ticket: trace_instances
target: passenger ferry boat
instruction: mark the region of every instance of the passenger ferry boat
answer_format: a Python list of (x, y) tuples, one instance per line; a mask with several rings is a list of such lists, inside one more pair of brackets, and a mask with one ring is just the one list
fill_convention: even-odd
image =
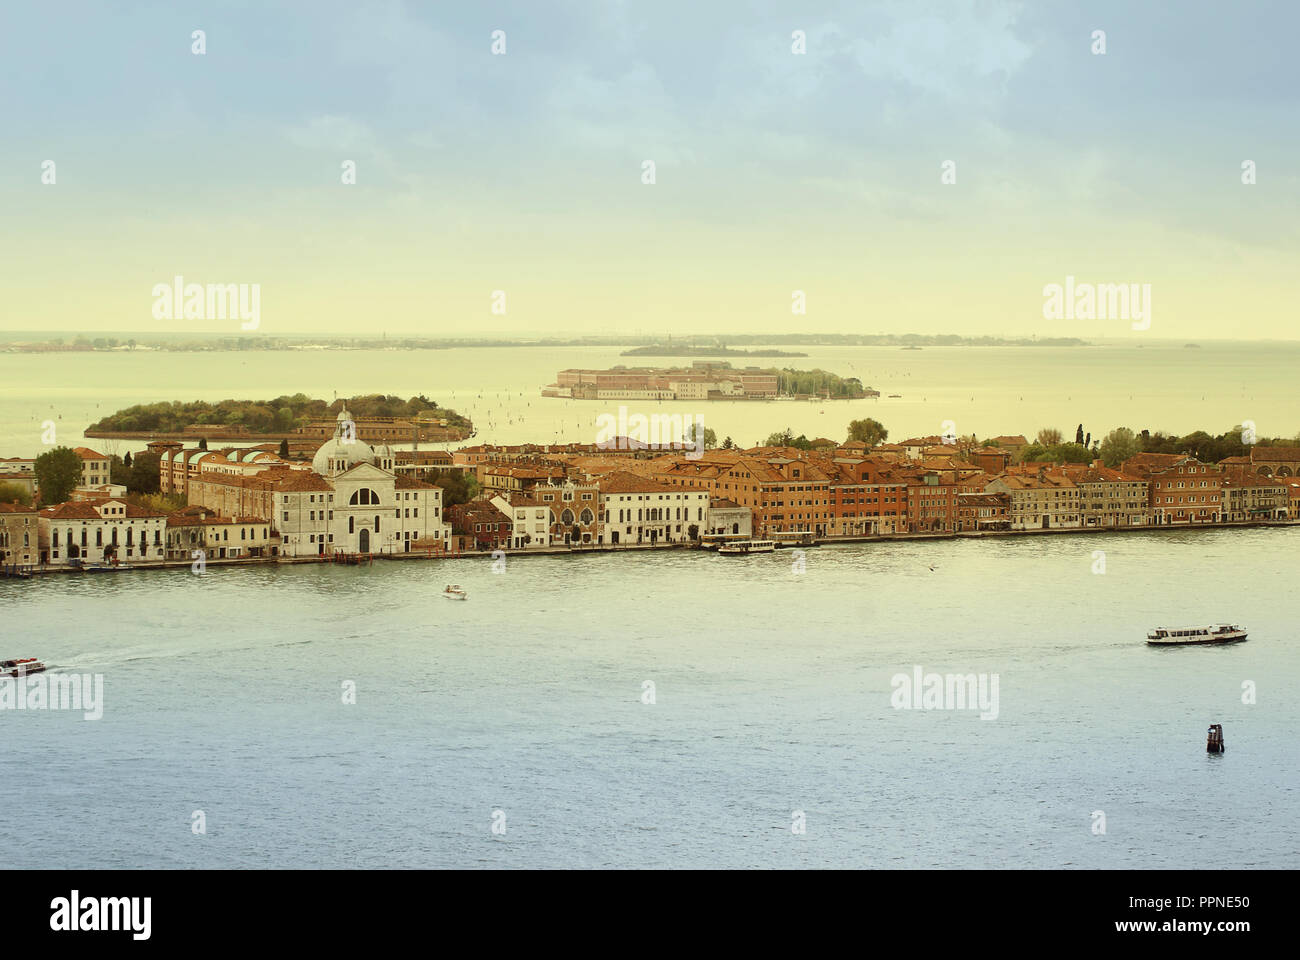
[(794, 546), (817, 546), (814, 530), (797, 530), (795, 531), (780, 531), (771, 534), (771, 538), (778, 548)]
[(703, 534), (700, 539), (700, 546), (705, 549), (717, 549), (721, 546), (730, 543), (739, 543), (748, 541), (751, 536), (744, 534)]
[(0, 660), (0, 676), (15, 677), (35, 673), (44, 672), (47, 668), (45, 664), (35, 658)]
[(447, 599), (464, 601), (467, 600), (467, 593), (458, 585), (448, 585), (441, 595)]
[(1155, 645), (1225, 644), (1247, 640), (1247, 632), (1236, 625), (1224, 624), (1223, 625), (1178, 629), (1156, 628), (1147, 635), (1147, 644)]
[(732, 556), (747, 555), (753, 553), (761, 553), (774, 552), (777, 544), (772, 540), (745, 540), (737, 542), (723, 544), (717, 549), (720, 555)]

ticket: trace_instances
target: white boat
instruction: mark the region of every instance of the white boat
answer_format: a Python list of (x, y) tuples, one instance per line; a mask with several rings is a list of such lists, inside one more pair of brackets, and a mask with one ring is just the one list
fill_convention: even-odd
[(446, 599), (463, 601), (467, 599), (467, 593), (458, 585), (448, 585), (441, 595)]
[(1179, 629), (1157, 628), (1148, 633), (1146, 642), (1150, 645), (1172, 645), (1221, 644), (1239, 642), (1247, 639), (1247, 632), (1236, 625), (1223, 624), (1214, 626), (1185, 628)]
[(746, 555), (753, 553), (761, 553), (774, 552), (776, 548), (776, 542), (772, 540), (748, 540), (738, 542), (721, 544), (718, 548), (719, 555), (733, 556)]
[(47, 668), (45, 664), (35, 658), (0, 660), (0, 675), (15, 678), (35, 673), (44, 672)]

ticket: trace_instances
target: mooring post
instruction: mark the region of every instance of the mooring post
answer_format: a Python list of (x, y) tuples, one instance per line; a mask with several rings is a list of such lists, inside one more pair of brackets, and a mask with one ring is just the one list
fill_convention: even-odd
[(1207, 752), (1212, 753), (1220, 753), (1224, 752), (1225, 748), (1223, 736), (1222, 725), (1218, 724), (1212, 724), (1209, 728), (1207, 738)]

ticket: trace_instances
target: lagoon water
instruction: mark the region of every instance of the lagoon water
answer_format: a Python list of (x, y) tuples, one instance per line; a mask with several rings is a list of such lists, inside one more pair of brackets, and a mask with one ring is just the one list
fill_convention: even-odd
[[(1296, 691), (1300, 677), (1294, 574), (1300, 529), (1036, 537), (977, 542), (884, 543), (816, 548), (796, 575), (790, 553), (734, 559), (688, 551), (511, 559), (501, 575), (486, 560), (380, 563), (368, 568), (233, 568), (0, 581), (4, 657), (40, 656), (61, 670), (104, 675), (104, 718), (57, 712), (0, 711), (0, 828), (7, 836), (0, 867), (465, 866), (1294, 867), (1300, 864)], [(1200, 350), (1156, 342), (1083, 348), (809, 349), (810, 358), (776, 362), (849, 374), (901, 399), (828, 404), (667, 404), (663, 412), (702, 413), (717, 433), (749, 444), (779, 428), (840, 438), (851, 417), (877, 416), (896, 438), (939, 431), (944, 418), (981, 435), (1077, 425), (1099, 436), (1116, 424), (1179, 432), (1254, 420), (1261, 435), (1296, 435), (1296, 345), (1205, 344)], [(43, 420), (54, 419), (61, 443), (78, 444), (88, 422), (128, 404), (173, 399), (421, 392), (475, 417), (481, 441), (595, 440), (595, 417), (617, 405), (541, 399), (536, 393), (562, 367), (622, 363), (615, 348), (415, 351), (0, 356), (0, 456), (38, 454)], [(998, 716), (891, 708), (891, 677), (924, 671), (998, 674)], [(1240, 619), (1252, 638), (1235, 647), (1150, 650), (1141, 642), (1150, 626)], [(1227, 754), (1206, 756), (1205, 728), (1224, 724)], [(446, 603), (436, 593), (452, 580), (468, 587), (468, 603)], [(193, 811), (205, 813), (207, 834), (191, 832)], [(794, 811), (804, 811), (807, 833), (792, 834)], [(1106, 573), (1094, 575), (1095, 550), (1106, 551)], [(344, 682), (355, 682), (356, 704), (342, 703)], [(1242, 703), (1245, 682), (1257, 685), (1256, 703)], [(507, 832), (490, 830), (499, 809)]]
[[(1033, 434), (1049, 425), (1072, 437), (1077, 423), (1098, 439), (1115, 426), (1183, 433), (1202, 428), (1218, 434), (1245, 420), (1253, 421), (1260, 436), (1297, 436), (1300, 416), (1296, 401), (1296, 372), (1300, 367), (1300, 343), (1238, 343), (1212, 340), (1193, 350), (1176, 341), (1108, 341), (1091, 347), (928, 347), (917, 351), (878, 347), (801, 347), (808, 358), (732, 360), (733, 365), (818, 367), (857, 378), (883, 392), (880, 399), (825, 404), (730, 402), (625, 402), (630, 412), (698, 415), (723, 438), (748, 446), (787, 426), (797, 434), (843, 439), (850, 419), (871, 416), (884, 423), (893, 439), (942, 434), (949, 419), (961, 435)], [(173, 400), (267, 399), (300, 392), (317, 397), (383, 392), (407, 397), (422, 393), (473, 418), (480, 442), (595, 442), (600, 414), (617, 414), (618, 401), (576, 401), (542, 398), (539, 391), (566, 367), (690, 363), (686, 360), (620, 357), (618, 347), (548, 348), (479, 348), (439, 350), (150, 353), (0, 354), (0, 456), (33, 456), (41, 451), (45, 420), (54, 421), (57, 442), (77, 446), (87, 425), (128, 405)], [(114, 440), (88, 444), (113, 453)], [(122, 440), (119, 454), (139, 446)]]
[[(104, 674), (104, 718), (94, 722), (68, 712), (0, 711), (0, 828), (7, 836), (0, 867), (147, 867), (1297, 867), (1300, 858), (1295, 692), (1300, 675), (1294, 573), (1300, 528), (843, 545), (809, 550), (798, 574), (790, 551), (733, 560), (695, 551), (510, 559), (499, 574), (488, 559), (376, 563), (373, 567), (232, 568), (0, 581), (5, 656), (39, 655), (61, 670)], [(998, 718), (966, 710), (894, 710), (891, 677), (924, 671), (998, 674)], [(1252, 637), (1225, 648), (1148, 649), (1142, 639), (1149, 626), (1241, 619)], [(1223, 723), (1228, 752), (1206, 755), (1205, 729)], [(436, 595), (451, 580), (468, 588), (468, 603), (448, 603)], [(205, 813), (207, 834), (191, 832), (195, 810)], [(792, 833), (794, 811), (804, 811), (806, 834)], [(356, 704), (343, 704), (344, 682), (355, 682)], [(1256, 685), (1255, 703), (1242, 703), (1245, 682)], [(654, 683), (654, 704), (642, 703), (646, 680)]]

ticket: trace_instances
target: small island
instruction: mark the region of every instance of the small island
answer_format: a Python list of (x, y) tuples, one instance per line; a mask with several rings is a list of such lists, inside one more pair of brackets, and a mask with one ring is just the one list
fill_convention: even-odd
[(558, 372), (555, 382), (542, 389), (544, 397), (585, 400), (624, 399), (676, 400), (823, 400), (877, 398), (880, 392), (862, 384), (857, 377), (843, 377), (822, 369), (798, 370), (788, 368), (732, 367), (729, 362), (696, 360), (689, 368), (615, 367), (607, 369), (570, 368)]
[(421, 395), (405, 399), (380, 394), (356, 396), (329, 401), (300, 394), (267, 400), (223, 400), (216, 403), (175, 401), (132, 406), (105, 417), (85, 429), (85, 437), (172, 440), (202, 439), (211, 440), (261, 442), (291, 437), (321, 440), (333, 435), (339, 413), (345, 406), (353, 416), (357, 438), (367, 442), (403, 443), (410, 442), (444, 442), (464, 440), (475, 433), (470, 419)]

